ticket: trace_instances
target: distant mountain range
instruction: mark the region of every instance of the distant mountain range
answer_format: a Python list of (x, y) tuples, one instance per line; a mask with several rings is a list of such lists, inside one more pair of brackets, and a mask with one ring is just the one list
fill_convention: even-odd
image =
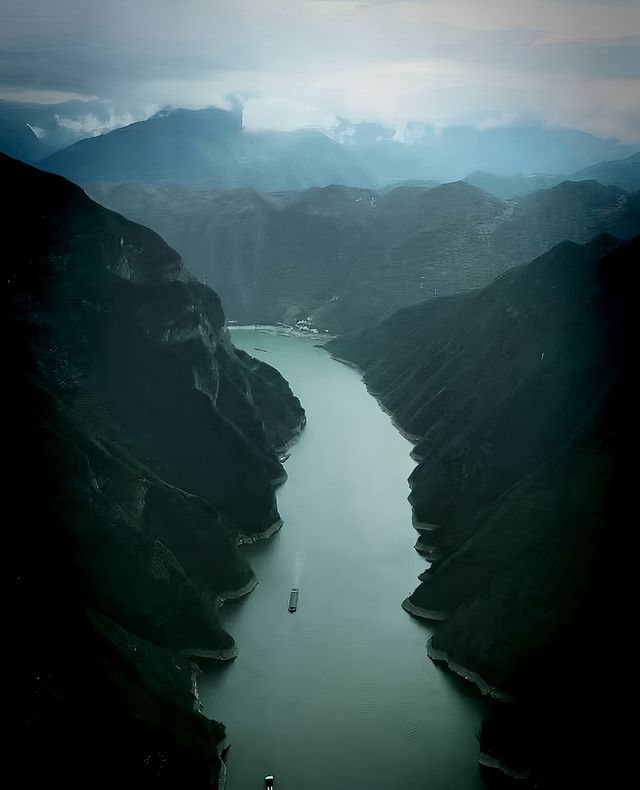
[[(409, 180), (451, 181), (478, 170), (505, 176), (515, 173), (570, 173), (603, 160), (618, 159), (634, 153), (634, 147), (573, 130), (547, 128), (534, 125), (480, 130), (467, 126), (439, 129), (412, 123), (408, 141), (401, 142), (395, 129), (369, 123), (353, 124), (343, 121), (328, 133), (307, 129), (295, 132), (250, 131), (242, 127), (242, 111), (209, 108), (202, 110), (165, 110), (148, 119), (78, 142), (43, 159), (42, 166), (82, 184), (92, 181), (161, 181), (220, 188), (250, 187), (264, 191), (291, 190), (333, 184), (379, 189), (390, 183)], [(21, 124), (24, 135), (29, 118), (37, 118), (37, 112), (18, 112), (13, 108), (10, 123)], [(50, 123), (45, 135), (37, 144), (40, 150), (53, 141), (53, 130), (61, 131), (58, 122)], [(25, 154), (32, 158), (37, 155), (29, 148)], [(21, 155), (15, 148), (8, 153)], [(3, 117), (0, 104), (0, 129)]]
[(16, 508), (15, 522), (5, 532), (5, 574), (12, 602), (4, 622), (6, 640), (20, 648), (8, 654), (12, 682), (5, 711), (10, 722), (8, 765), (24, 786), (117, 787), (125, 775), (135, 786), (209, 788), (220, 767), (216, 749), (225, 729), (198, 713), (193, 691), (194, 659), (234, 657), (234, 639), (221, 628), (217, 613), (220, 599), (249, 591), (257, 580), (237, 549), (239, 541), (255, 539), (280, 526), (274, 490), (285, 474), (279, 457), (304, 424), (304, 412), (278, 371), (233, 348), (218, 295), (186, 274), (177, 254), (151, 231), (93, 203), (81, 189), (62, 179), (0, 155), (0, 175), (6, 197), (4, 243), (8, 252), (3, 276), (10, 344), (4, 359), (7, 376), (6, 484)]
[(211, 109), (196, 111), (180, 110), (160, 113), (148, 119), (97, 137), (83, 140), (42, 160), (43, 168), (63, 175), (80, 184), (98, 180), (114, 181), (137, 180), (148, 182), (172, 182), (228, 188), (246, 186), (264, 190), (299, 189), (315, 184), (333, 183), (366, 184), (371, 178), (347, 148), (321, 132), (311, 130), (288, 133), (272, 132), (250, 132), (242, 128), (242, 112)]
[(419, 463), (409, 479), (419, 549), (431, 562), (405, 606), (412, 614), (445, 622), (436, 630), (429, 647), (430, 656), (495, 695), (481, 735), (482, 763), (531, 780), (526, 787), (618, 786), (626, 773), (619, 761), (620, 728), (613, 727), (617, 702), (599, 679), (606, 647), (594, 643), (594, 626), (606, 624), (606, 632), (622, 635), (628, 622), (631, 580), (619, 552), (633, 496), (627, 477), (635, 448), (628, 431), (636, 416), (632, 382), (633, 324), (640, 237), (622, 245), (608, 235), (583, 246), (565, 241), (527, 265), (515, 268), (481, 291), (425, 302), (398, 312), (374, 327), (330, 341), (328, 350), (362, 368), (366, 384), (405, 431), (417, 438), (414, 454)]
[(595, 180), (606, 185), (616, 185), (628, 191), (636, 191), (640, 189), (640, 151), (622, 160), (615, 160), (596, 163), (577, 172), (572, 175), (572, 180)]
[(189, 269), (219, 292), (229, 318), (243, 323), (308, 321), (310, 326), (339, 333), (364, 326), (410, 304), (484, 286), (511, 267), (526, 262), (566, 239), (582, 244), (603, 231), (626, 239), (640, 232), (640, 195), (590, 181), (564, 183), (506, 203), (463, 181), (433, 187), (399, 187), (383, 193), (340, 186), (310, 189), (300, 193), (263, 194), (253, 190), (199, 191), (172, 185), (100, 183), (87, 186), (91, 195), (101, 203), (156, 230), (179, 251)]
[(465, 181), (481, 188), (487, 192), (505, 200), (526, 195), (543, 188), (549, 188), (563, 181), (595, 180), (604, 185), (617, 186), (629, 192), (640, 191), (640, 153), (636, 153), (624, 159), (601, 162), (568, 175), (557, 175), (541, 173), (526, 175), (498, 176), (492, 173), (477, 171), (467, 176)]

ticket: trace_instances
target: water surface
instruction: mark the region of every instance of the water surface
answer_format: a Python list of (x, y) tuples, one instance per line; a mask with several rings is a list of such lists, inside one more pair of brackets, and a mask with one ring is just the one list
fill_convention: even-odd
[[(409, 456), (410, 446), (368, 393), (356, 371), (334, 360), (308, 337), (288, 336), (258, 330), (234, 329), (234, 344), (282, 371), (307, 411), (308, 424), (286, 463), (289, 479), (277, 494), (284, 527), (272, 540), (243, 549), (261, 583), (248, 598), (223, 606), (222, 623), (237, 641), (239, 658), (201, 676), (199, 687), (205, 713), (227, 723), (230, 744), (228, 790), (261, 790), (265, 774), (274, 773), (276, 790), (374, 790), (475, 790), (484, 787), (476, 767), (482, 703), (462, 682), (442, 672), (426, 659), (425, 646), (431, 628), (402, 611), (401, 602), (414, 588), (426, 562), (412, 549), (417, 536), (411, 526), (407, 479), (414, 465)], [(300, 587), (299, 611), (290, 615), (287, 608), (290, 588)]]

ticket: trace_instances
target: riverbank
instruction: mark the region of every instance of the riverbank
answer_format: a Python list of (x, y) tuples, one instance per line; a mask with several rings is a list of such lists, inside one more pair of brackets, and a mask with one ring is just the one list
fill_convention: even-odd
[[(326, 343), (335, 338), (336, 336), (323, 330), (318, 330), (314, 332), (311, 330), (300, 330), (293, 326), (263, 324), (243, 325), (228, 324), (227, 328), (231, 333), (237, 330), (252, 331), (268, 334), (269, 333), (285, 336), (300, 337), (314, 340), (318, 345)], [(263, 353), (270, 353), (268, 349), (260, 348), (256, 348), (253, 350)]]
[(498, 771), (502, 774), (514, 780), (528, 780), (531, 776), (530, 772), (526, 771), (519, 771), (509, 766), (501, 760), (483, 752), (480, 752), (479, 763), (483, 767)]
[(431, 621), (445, 621), (448, 617), (448, 613), (443, 611), (424, 609), (415, 605), (407, 598), (405, 598), (401, 606), (408, 613), (419, 618)]
[[(374, 390), (369, 386), (364, 377), (362, 369), (359, 365), (334, 353), (330, 349), (325, 349), (331, 358), (354, 370), (359, 374), (364, 385), (367, 391), (375, 400), (378, 406), (383, 413), (388, 416), (394, 427), (402, 437), (413, 445), (417, 444), (422, 437), (418, 435), (407, 432), (396, 420), (393, 413), (388, 409), (380, 399)], [(413, 449), (409, 454), (413, 459)]]
[(237, 546), (250, 545), (259, 541), (268, 539), (281, 529), (284, 523), (282, 519), (280, 518), (264, 531), (250, 534), (238, 533)]
[(427, 656), (436, 664), (445, 667), (452, 672), (467, 681), (475, 685), (483, 695), (501, 702), (509, 702), (513, 701), (513, 697), (510, 693), (498, 689), (486, 681), (476, 672), (460, 665), (453, 661), (448, 654), (444, 651), (434, 647), (432, 641), (431, 637), (427, 643)]

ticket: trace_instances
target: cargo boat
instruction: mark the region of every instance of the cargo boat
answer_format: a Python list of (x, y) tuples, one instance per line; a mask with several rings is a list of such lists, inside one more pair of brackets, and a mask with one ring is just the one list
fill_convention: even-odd
[(290, 594), (288, 612), (292, 613), (296, 611), (297, 607), (299, 592), (299, 588), (293, 588)]

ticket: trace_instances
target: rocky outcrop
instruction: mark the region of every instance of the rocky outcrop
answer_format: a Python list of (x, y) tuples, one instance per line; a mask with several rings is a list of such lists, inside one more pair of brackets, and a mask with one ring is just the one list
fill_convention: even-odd
[(526, 263), (566, 238), (580, 244), (605, 231), (626, 239), (640, 232), (637, 196), (593, 182), (566, 182), (517, 200), (502, 201), (467, 183), (457, 182), (431, 187), (403, 186), (384, 192), (334, 186), (297, 193), (263, 194), (250, 189), (197, 191), (174, 185), (131, 184), (89, 184), (89, 193), (99, 202), (157, 230), (180, 252), (190, 269), (219, 292), (229, 318), (242, 323), (287, 323), (342, 333), (367, 326), (399, 309), (429, 299), (452, 295), (482, 287), (513, 266)]
[(514, 702), (493, 702), (481, 739), (486, 762), (515, 776), (529, 774), (535, 787), (571, 786), (590, 776), (608, 782), (615, 771), (616, 735), (610, 731), (611, 705), (605, 694), (591, 690), (601, 655), (589, 634), (605, 621), (614, 632), (626, 599), (624, 574), (615, 559), (629, 496), (624, 477), (628, 466), (628, 429), (633, 413), (631, 404), (630, 337), (635, 261), (640, 250), (640, 237), (624, 244), (602, 236), (586, 246), (563, 243), (526, 266), (512, 270), (478, 293), (438, 300), (401, 311), (372, 329), (331, 341), (327, 349), (362, 366), (366, 382), (406, 431), (422, 436), (413, 453), (419, 462), (411, 477), (411, 500), (417, 522), (439, 525), (427, 535), (436, 553), (405, 609), (447, 616), (433, 637), (429, 651), (436, 659), (513, 697)]
[[(20, 648), (13, 674), (20, 696), (12, 715), (19, 741), (14, 754), (26, 759), (21, 772), (26, 784), (63, 777), (65, 786), (86, 786), (88, 774), (93, 786), (116, 786), (123, 774), (142, 787), (206, 787), (217, 764), (216, 747), (223, 729), (195, 713), (191, 679), (194, 667), (182, 656), (235, 654), (233, 640), (218, 624), (218, 601), (255, 583), (253, 574), (236, 549), (241, 536), (259, 536), (280, 522), (273, 486), (285, 473), (278, 457), (304, 424), (304, 412), (282, 377), (273, 368), (233, 349), (218, 296), (189, 276), (176, 253), (152, 232), (94, 204), (77, 186), (2, 156), (0, 166), (5, 194), (5, 276), (11, 345), (8, 350), (9, 482), (16, 518), (8, 534), (9, 577), (14, 590), (7, 640)], [(40, 755), (38, 761), (26, 760), (27, 752)]]

